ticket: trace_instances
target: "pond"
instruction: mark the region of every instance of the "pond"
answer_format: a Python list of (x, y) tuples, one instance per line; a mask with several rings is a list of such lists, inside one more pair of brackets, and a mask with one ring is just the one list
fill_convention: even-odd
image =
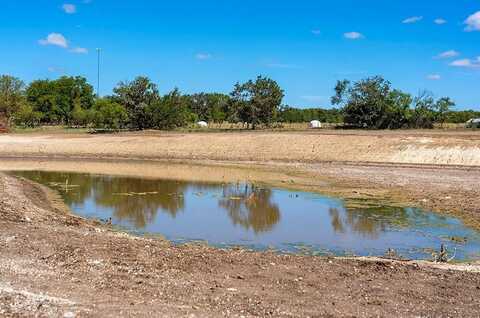
[(480, 260), (480, 233), (466, 227), (457, 219), (416, 209), (383, 206), (372, 208), (346, 208), (344, 200), (327, 197), (314, 193), (300, 192), (245, 183), (232, 184), (192, 182), (56, 172), (22, 171), (13, 173), (59, 190), (65, 202), (74, 213), (83, 217), (105, 220), (111, 219), (114, 226), (137, 235), (160, 234), (175, 243), (202, 241), (218, 247), (242, 246), (257, 250), (273, 249), (285, 253), (298, 253), (318, 255), (337, 255), (384, 256), (387, 250), (395, 251), (395, 255), (410, 259), (432, 259), (432, 252), (440, 250), (441, 244), (445, 244), (451, 256), (455, 255), (455, 260)]

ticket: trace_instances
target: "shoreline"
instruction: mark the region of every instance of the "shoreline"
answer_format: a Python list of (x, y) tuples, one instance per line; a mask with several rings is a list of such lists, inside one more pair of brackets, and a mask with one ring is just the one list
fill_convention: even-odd
[(380, 205), (420, 208), (444, 215), (457, 217), (467, 225), (475, 229), (480, 230), (480, 191), (476, 185), (480, 177), (480, 167), (464, 167), (406, 164), (401, 165), (376, 163), (372, 164), (334, 162), (310, 164), (306, 163), (288, 163), (282, 162), (195, 160), (175, 159), (176, 160), (158, 159), (147, 160), (127, 158), (102, 158), (87, 156), (80, 158), (59, 156), (53, 157), (16, 157), (0, 156), (0, 171), (19, 170), (39, 170), (116, 175), (125, 176), (193, 181), (230, 182), (249, 181), (286, 189), (317, 193), (342, 199), (352, 206), (361, 205), (361, 201), (367, 199)]
[[(270, 252), (256, 252), (239, 249), (223, 249), (193, 244), (176, 246), (165, 240), (139, 237), (113, 231), (107, 226), (72, 215), (58, 200), (53, 190), (0, 173), (0, 250), (0, 314), (11, 315), (33, 313), (44, 315), (61, 315), (71, 312), (78, 317), (114, 316), (120, 311), (127, 315), (149, 316), (155, 312), (170, 316), (267, 316), (296, 317), (319, 314), (335, 316), (354, 315), (365, 317), (375, 315), (388, 316), (392, 314), (406, 316), (431, 315), (468, 316), (480, 311), (476, 298), (480, 284), (480, 264), (438, 264), (421, 261), (401, 261), (376, 258), (353, 258), (283, 255)], [(445, 302), (451, 300), (454, 294), (456, 305), (445, 307)], [(438, 295), (438, 289), (446, 291)]]

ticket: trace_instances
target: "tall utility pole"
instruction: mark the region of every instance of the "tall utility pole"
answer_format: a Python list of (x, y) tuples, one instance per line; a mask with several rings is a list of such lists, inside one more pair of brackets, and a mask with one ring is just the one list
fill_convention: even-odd
[(100, 61), (102, 48), (98, 48), (96, 49), (98, 58), (97, 63), (97, 98), (100, 98)]

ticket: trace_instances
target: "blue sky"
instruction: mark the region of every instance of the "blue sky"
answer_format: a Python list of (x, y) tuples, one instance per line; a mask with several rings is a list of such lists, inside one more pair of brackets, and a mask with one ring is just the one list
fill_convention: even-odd
[(332, 1), (310, 0), (240, 0), (166, 1), (144, 0), (127, 1), (109, 0), (69, 0), (65, 1), (43, 0), (19, 1), (1, 1), (0, 6), (0, 72), (18, 76), (27, 82), (39, 78), (53, 78), (63, 75), (83, 75), (96, 87), (96, 47), (103, 48), (101, 94), (109, 94), (118, 81), (132, 79), (137, 75), (147, 75), (158, 84), (163, 93), (177, 86), (185, 93), (204, 91), (230, 92), (235, 82), (247, 80), (261, 74), (277, 80), (286, 92), (285, 103), (299, 107), (316, 106), (328, 107), (336, 80), (345, 78), (353, 80), (372, 75), (382, 74), (397, 87), (413, 94), (425, 89), (433, 92), (438, 97), (448, 95), (458, 103), (458, 109), (471, 108), (480, 109), (480, 0), (421, 1), (391, 0), (342, 0)]

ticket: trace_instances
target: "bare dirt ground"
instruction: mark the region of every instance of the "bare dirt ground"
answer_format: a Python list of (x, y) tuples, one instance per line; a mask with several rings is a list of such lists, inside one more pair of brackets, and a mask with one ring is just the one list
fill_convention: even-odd
[[(456, 266), (382, 260), (324, 258), (254, 253), (241, 250), (223, 250), (202, 246), (173, 246), (161, 239), (135, 238), (114, 232), (106, 226), (85, 221), (69, 214), (55, 195), (41, 187), (0, 174), (0, 316), (230, 316), (365, 317), (378, 316), (411, 317), (475, 317), (480, 315), (480, 272), (478, 264)], [(480, 229), (480, 134), (469, 132), (418, 131), (400, 132), (349, 132), (322, 131), (318, 132), (201, 133), (189, 134), (147, 132), (96, 136), (81, 134), (0, 135), (0, 170), (55, 170), (195, 180), (228, 181), (247, 180), (341, 196), (353, 205), (365, 198), (391, 203), (424, 207), (459, 216)]]
[(30, 316), (61, 317), (177, 316), (200, 317), (230, 316), (235, 317), (264, 316), (305, 317), (370, 317), (374, 316), (417, 317), (476, 317), (480, 312), (480, 270), (479, 266), (460, 266), (462, 270), (448, 265), (430, 265), (423, 263), (379, 260), (327, 258), (281, 255), (234, 250), (221, 250), (199, 245), (173, 246), (161, 239), (137, 238), (114, 232), (105, 225), (89, 222), (69, 214), (54, 194), (41, 187), (0, 174), (0, 317)]
[(125, 133), (114, 135), (64, 134), (26, 134), (0, 135), (0, 152), (3, 156), (11, 154), (18, 156), (48, 156), (144, 159), (173, 159), (198, 160), (202, 159), (215, 160), (301, 162), (315, 163), (320, 162), (359, 162), (457, 165), (468, 166), (480, 166), (480, 132), (468, 131), (422, 131), (378, 132), (321, 130), (301, 132), (241, 132), (219, 133), (177, 133), (155, 132)]

